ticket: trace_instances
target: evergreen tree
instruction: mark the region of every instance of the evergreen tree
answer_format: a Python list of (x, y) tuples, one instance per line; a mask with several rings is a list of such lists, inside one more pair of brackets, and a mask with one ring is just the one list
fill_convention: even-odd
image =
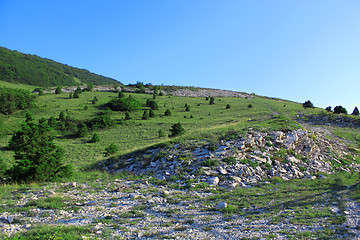
[(51, 116), (48, 120), (48, 124), (51, 128), (55, 128), (57, 126), (57, 122), (55, 118), (56, 117)]
[(359, 116), (359, 111), (357, 107), (355, 107), (355, 109), (353, 111), (351, 115), (354, 115)]
[(73, 95), (73, 98), (79, 98), (79, 92), (77, 91), (75, 91)]
[(70, 93), (69, 95), (69, 99), (73, 99), (73, 93)]
[(156, 116), (155, 112), (151, 109), (150, 108), (149, 115), (150, 118), (154, 118)]
[(215, 104), (215, 100), (214, 97), (210, 97), (209, 105), (210, 103), (210, 105), (214, 105)]
[(104, 154), (106, 157), (116, 153), (118, 151), (118, 147), (114, 144), (113, 143), (111, 144), (107, 147), (106, 146)]
[(87, 136), (89, 132), (88, 129), (87, 125), (85, 123), (81, 123), (79, 127), (76, 135), (78, 136), (76, 137), (83, 137)]
[(154, 96), (155, 94), (155, 96), (159, 94), (158, 87), (159, 86), (155, 86), (155, 88), (153, 94)]
[(82, 92), (81, 87), (79, 85), (78, 87), (75, 91), (75, 93), (81, 94)]
[(131, 112), (127, 111), (125, 113), (125, 120), (130, 120), (131, 118), (130, 113)]
[(184, 133), (185, 131), (180, 122), (179, 123), (172, 125), (171, 129), (169, 131), (172, 133), (168, 136), (171, 137), (175, 137), (180, 135)]
[(168, 109), (167, 109), (164, 114), (166, 115), (164, 116), (170, 116), (171, 115), (171, 111)]
[(60, 94), (62, 91), (61, 87), (59, 86), (58, 86), (55, 91), (55, 94)]
[(44, 94), (43, 89), (40, 89), (38, 95), (39, 96), (43, 96)]
[(149, 113), (146, 109), (143, 114), (143, 115), (142, 119), (145, 120), (149, 119), (150, 118)]
[(159, 139), (160, 138), (165, 137), (165, 134), (163, 130), (161, 128), (158, 132)]
[(61, 121), (65, 120), (65, 114), (62, 110), (62, 112), (60, 112), (59, 117), (59, 121)]
[(253, 107), (251, 103), (250, 105), (249, 103), (248, 108), (252, 108)]
[(332, 112), (331, 106), (329, 106), (324, 109), (328, 112)]
[(125, 95), (123, 92), (119, 92), (118, 94), (118, 98), (122, 98), (126, 96)]
[(98, 102), (98, 98), (95, 96), (92, 101), (92, 104), (96, 104)]
[(230, 109), (231, 108), (230, 104), (227, 104), (226, 107), (226, 109)]
[(188, 104), (185, 109), (186, 111), (190, 111), (190, 106)]
[(39, 181), (55, 181), (61, 178), (69, 176), (73, 173), (70, 165), (64, 165), (61, 160), (63, 156), (63, 150), (58, 146), (53, 143), (54, 138), (51, 134), (51, 127), (43, 120), (38, 123), (34, 123), (33, 120), (22, 125), (21, 130), (17, 131), (12, 137), (9, 143), (9, 148), (15, 152), (14, 157), (16, 161), (9, 171), (9, 174), (14, 181), (22, 182)]
[(97, 133), (94, 133), (91, 140), (90, 139), (90, 143), (95, 143), (100, 141), (100, 138)]
[(314, 108), (314, 107), (310, 100), (307, 101), (306, 100), (303, 104), (303, 107), (306, 108)]
[(343, 107), (340, 105), (335, 107), (333, 112), (337, 114), (344, 113), (342, 114), (347, 114), (347, 110)]
[(26, 122), (30, 122), (34, 120), (34, 119), (32, 115), (29, 111), (27, 111), (25, 117), (26, 118)]

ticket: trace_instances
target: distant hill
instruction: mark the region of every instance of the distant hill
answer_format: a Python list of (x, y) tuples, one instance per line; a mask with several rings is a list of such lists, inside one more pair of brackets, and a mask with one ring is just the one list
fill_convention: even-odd
[(36, 86), (50, 87), (51, 86), (75, 86), (81, 84), (87, 84), (91, 83), (95, 85), (103, 85), (120, 83), (114, 79), (95, 74), (88, 71), (88, 70), (76, 68), (56, 62), (52, 60), (39, 57), (35, 55), (25, 54), (0, 47), (0, 80), (8, 82), (26, 84)]

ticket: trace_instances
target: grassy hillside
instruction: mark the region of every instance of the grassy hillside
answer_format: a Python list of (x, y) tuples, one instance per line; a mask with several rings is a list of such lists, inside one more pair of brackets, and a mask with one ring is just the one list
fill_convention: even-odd
[(51, 60), (39, 57), (35, 55), (25, 54), (0, 47), (0, 80), (8, 82), (27, 84), (29, 85), (46, 87), (53, 86), (72, 86), (82, 84), (87, 84), (91, 83), (95, 85), (99, 85), (114, 84), (118, 83), (116, 80), (95, 74), (83, 69), (74, 68)]
[[(106, 158), (102, 155), (105, 147), (112, 143), (120, 148), (119, 154), (124, 154), (156, 144), (173, 141), (167, 137), (169, 130), (173, 124), (180, 122), (185, 129), (185, 134), (177, 139), (180, 141), (184, 139), (199, 139), (208, 138), (216, 139), (229, 132), (245, 133), (249, 127), (260, 130), (273, 129), (290, 129), (299, 127), (297, 123), (291, 119), (299, 111), (307, 113), (318, 113), (324, 111), (320, 109), (304, 109), (301, 104), (257, 97), (247, 99), (229, 97), (215, 98), (215, 105), (209, 105), (209, 101), (205, 98), (166, 96), (158, 96), (156, 100), (160, 108), (154, 111), (157, 116), (148, 120), (142, 120), (143, 111), (150, 108), (145, 107), (141, 110), (131, 113), (132, 119), (124, 121), (125, 112), (111, 112), (111, 118), (116, 121), (116, 125), (112, 128), (94, 131), (99, 134), (101, 141), (97, 143), (89, 143), (92, 133), (84, 138), (74, 138), (70, 136), (64, 136), (61, 131), (56, 132), (57, 137), (56, 142), (65, 149), (65, 160), (72, 163), (77, 167), (86, 167)], [(104, 110), (106, 103), (113, 98), (117, 98), (117, 93), (109, 92), (85, 92), (80, 94), (80, 99), (69, 99), (69, 93), (55, 94), (46, 94), (37, 98), (36, 107), (28, 110), (36, 120), (53, 116), (57, 118), (61, 111), (77, 122), (89, 120)], [(11, 115), (1, 116), (0, 125), (1, 138), (0, 147), (5, 147), (14, 131), (18, 130), (25, 119), (25, 111), (18, 111)], [(131, 96), (140, 100), (145, 105), (146, 99), (152, 99), (152, 95), (146, 94), (125, 93), (125, 97)], [(12, 151), (3, 151), (4, 158), (12, 162)], [(167, 108), (172, 112), (171, 116), (163, 115)], [(160, 129), (165, 133), (166, 137), (159, 137), (158, 133)], [(91, 104), (94, 97), (100, 100), (95, 104)], [(185, 104), (190, 105), (190, 111), (185, 111)], [(230, 110), (225, 108), (227, 104), (231, 106)], [(247, 107), (251, 104), (252, 108)]]

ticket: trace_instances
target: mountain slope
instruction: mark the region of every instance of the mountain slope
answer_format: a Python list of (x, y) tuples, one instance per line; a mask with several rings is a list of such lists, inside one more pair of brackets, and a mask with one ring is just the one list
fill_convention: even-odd
[(87, 84), (91, 83), (95, 85), (99, 85), (114, 84), (118, 83), (116, 80), (92, 73), (87, 70), (72, 67), (56, 62), (52, 60), (39, 57), (35, 55), (25, 54), (0, 47), (0, 80), (15, 83), (21, 83), (30, 85), (47, 87), (52, 86), (71, 86), (78, 85), (83, 83)]

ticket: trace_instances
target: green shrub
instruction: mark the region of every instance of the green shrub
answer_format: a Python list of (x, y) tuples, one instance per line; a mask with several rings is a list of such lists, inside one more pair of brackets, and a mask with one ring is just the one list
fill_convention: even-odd
[(56, 117), (51, 116), (48, 120), (48, 124), (51, 128), (55, 128), (57, 126), (57, 122), (55, 118)]
[(147, 110), (145, 110), (142, 117), (142, 120), (148, 120), (150, 118), (149, 113)]
[(164, 114), (166, 115), (164, 116), (170, 116), (172, 114), (170, 110), (168, 109), (167, 109)]
[(125, 120), (130, 120), (131, 118), (130, 113), (131, 112), (127, 111), (125, 113)]
[(214, 105), (215, 104), (215, 100), (214, 97), (210, 97), (209, 105), (210, 103), (210, 105)]
[(92, 104), (96, 104), (98, 102), (98, 98), (95, 96), (92, 101)]
[(79, 92), (77, 91), (75, 91), (73, 95), (73, 98), (79, 98)]
[(101, 128), (108, 128), (112, 127), (115, 123), (114, 120), (112, 120), (108, 112), (106, 111), (104, 111), (97, 116), (90, 120), (87, 125), (93, 130)]
[(227, 104), (226, 107), (226, 109), (230, 109), (231, 108), (230, 104)]
[(9, 142), (9, 148), (15, 152), (14, 157), (16, 160), (15, 164), (9, 169), (9, 174), (14, 181), (22, 182), (39, 181), (39, 182), (46, 181), (55, 181), (61, 178), (71, 176), (72, 172), (72, 169), (70, 165), (64, 165), (61, 160), (63, 156), (63, 149), (53, 143), (54, 138), (51, 134), (51, 129), (45, 121), (41, 120), (38, 124), (31, 121), (23, 124), (20, 130), (13, 135)]
[(314, 108), (314, 107), (310, 100), (307, 101), (306, 100), (303, 104), (303, 107), (306, 108)]
[(34, 102), (36, 97), (33, 95), (28, 91), (19, 89), (15, 89), (4, 87), (0, 87), (0, 112), (6, 114), (10, 114), (18, 110), (26, 109), (31, 107), (34, 106)]
[(186, 106), (185, 110), (188, 111), (190, 111), (190, 106)]
[(248, 108), (252, 108), (253, 107), (252, 104), (248, 104)]
[(100, 138), (98, 134), (96, 133), (94, 133), (90, 141), (90, 143), (95, 143), (100, 141)]
[(328, 112), (332, 112), (332, 110), (331, 106), (329, 106), (324, 109)]
[(111, 144), (107, 147), (105, 149), (104, 154), (106, 157), (114, 154), (118, 151), (118, 147), (114, 144), (113, 143)]
[(337, 105), (334, 109), (334, 113), (338, 114), (343, 113), (343, 114), (347, 114), (347, 110), (343, 107), (340, 105), (338, 107)]
[(153, 110), (157, 110), (158, 109), (158, 105), (155, 100), (149, 100), (149, 98), (146, 102), (146, 106), (149, 107)]
[(118, 98), (122, 98), (126, 96), (125, 95), (123, 92), (119, 92), (118, 94)]
[(359, 111), (357, 107), (356, 106), (351, 115), (359, 116)]
[(70, 93), (69, 95), (69, 99), (73, 99), (73, 93)]
[(55, 94), (59, 94), (62, 93), (62, 90), (60, 86), (58, 86), (55, 91)]
[(149, 115), (150, 118), (154, 118), (156, 116), (155, 112), (151, 109), (150, 108)]
[(202, 165), (208, 167), (219, 166), (220, 163), (218, 159), (206, 159), (208, 160), (204, 160), (202, 163)]
[(165, 134), (163, 130), (161, 128), (158, 132), (159, 139), (160, 138), (165, 137)]
[(129, 98), (115, 98), (109, 101), (106, 105), (108, 107), (112, 110), (115, 111), (130, 111), (128, 112), (139, 110), (141, 109), (141, 103), (137, 100), (136, 99), (131, 97), (131, 95), (129, 95)]
[(171, 137), (175, 137), (183, 134), (185, 131), (180, 122), (179, 123), (172, 125), (171, 129), (169, 131), (172, 133), (168, 136)]
[(236, 157), (228, 157), (223, 159), (222, 160), (222, 161), (228, 163), (230, 165), (235, 165), (237, 162), (235, 158)]
[(76, 133), (77, 137), (83, 137), (87, 136), (89, 132), (88, 129), (87, 125), (85, 123), (81, 123), (79, 127), (78, 128), (77, 135)]

